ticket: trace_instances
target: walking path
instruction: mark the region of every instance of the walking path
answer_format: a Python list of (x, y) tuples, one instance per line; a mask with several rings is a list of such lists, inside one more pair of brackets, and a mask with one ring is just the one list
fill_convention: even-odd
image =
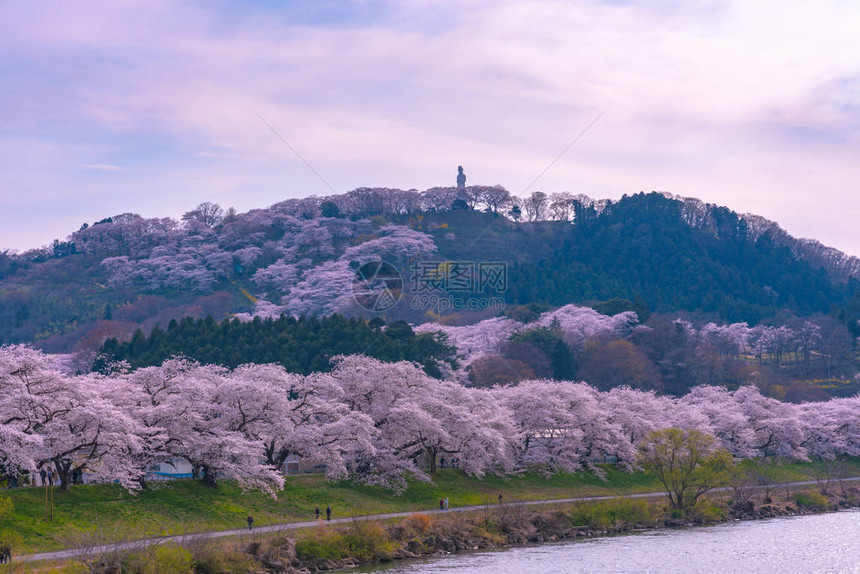
[[(86, 555), (90, 556), (112, 552), (138, 550), (151, 545), (170, 543), (180, 544), (195, 541), (250, 534), (247, 528), (238, 529), (149, 538), (139, 540), (96, 546), (25, 555), (15, 558), (15, 562), (27, 562), (69, 559)], [(434, 509), (335, 518), (329, 521), (315, 520), (277, 524), (253, 528), (252, 534), (278, 532), (313, 527), (325, 522), (329, 524), (341, 524), (359, 521), (381, 520), (394, 518), (407, 517), (418, 512), (425, 514), (442, 514), (450, 512), (464, 512), (480, 510), (499, 506), (498, 503), (451, 508), (446, 510)], [(529, 501), (504, 502), (503, 506), (527, 506), (609, 500), (622, 498), (641, 499), (666, 497), (665, 491), (633, 494), (578, 497)], [(788, 482), (789, 486), (807, 486), (819, 484), (817, 481)], [(835, 479), (830, 482), (843, 482), (860, 481), (860, 476), (841, 479)], [(723, 487), (713, 491), (729, 491), (730, 487)]]

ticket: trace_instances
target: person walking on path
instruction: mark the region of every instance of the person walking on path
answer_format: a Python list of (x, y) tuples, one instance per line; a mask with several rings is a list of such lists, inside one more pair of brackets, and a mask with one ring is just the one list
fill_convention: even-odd
[(254, 520), (253, 516), (249, 513), (249, 514), (246, 520), (248, 525), (248, 530), (251, 531), (253, 526)]
[(326, 512), (326, 520), (329, 521), (331, 520), (331, 514), (332, 512), (331, 505), (327, 505)]
[(446, 496), (444, 499), (444, 508), (447, 510), (449, 507), (449, 498)]
[(439, 502), (439, 506), (440, 510), (444, 510), (445, 508), (445, 503), (444, 499), (440, 499)]
[(315, 512), (314, 510), (315, 516), (315, 518), (318, 522), (320, 519), (320, 509), (318, 505), (316, 506), (315, 507)]
[(498, 498), (499, 504), (502, 504), (503, 502), (503, 497), (502, 493), (499, 493)]

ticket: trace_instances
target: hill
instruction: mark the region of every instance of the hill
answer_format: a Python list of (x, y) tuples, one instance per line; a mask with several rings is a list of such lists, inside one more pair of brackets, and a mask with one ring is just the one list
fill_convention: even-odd
[[(659, 313), (680, 313), (705, 320), (758, 322), (784, 315), (833, 314), (853, 329), (859, 313), (858, 260), (810, 240), (795, 240), (770, 221), (693, 200), (652, 193), (627, 196), (616, 202), (566, 194), (535, 194), (525, 199), (512, 198), (502, 187), (436, 188), (421, 192), (366, 187), (338, 196), (287, 201), (241, 214), (206, 203), (185, 214), (181, 223), (168, 218), (146, 219), (130, 213), (112, 217), (88, 225), (47, 247), (20, 254), (0, 253), (0, 343), (30, 342), (52, 353), (98, 349), (109, 337), (128, 341), (138, 327), (146, 332), (184, 317), (221, 319), (229, 316), (326, 315), (374, 316), (419, 323), (445, 315), (447, 321), (470, 322), (497, 314), (502, 305), (596, 303), (617, 298), (628, 299)], [(395, 292), (404, 300), (380, 313), (369, 313), (354, 300), (356, 272), (363, 263), (381, 259), (394, 265), (403, 280)], [(448, 309), (457, 272), (474, 272), (474, 285), (461, 283), (453, 303), (491, 300), (496, 307)], [(505, 263), (503, 282), (478, 284), (477, 265)], [(427, 286), (437, 289), (428, 303)], [(386, 286), (378, 280), (371, 290)]]

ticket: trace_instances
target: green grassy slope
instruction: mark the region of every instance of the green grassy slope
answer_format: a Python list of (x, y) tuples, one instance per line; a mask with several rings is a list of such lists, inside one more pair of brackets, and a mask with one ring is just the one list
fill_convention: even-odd
[[(640, 473), (628, 474), (608, 468), (605, 482), (592, 475), (560, 475), (545, 478), (534, 474), (508, 478), (488, 477), (481, 480), (470, 478), (455, 470), (441, 470), (433, 484), (412, 483), (401, 497), (377, 488), (327, 483), (321, 475), (287, 477), (285, 490), (275, 499), (256, 493), (242, 493), (235, 485), (223, 484), (216, 489), (191, 480), (154, 485), (150, 490), (132, 495), (116, 485), (97, 485), (75, 486), (67, 493), (54, 489), (54, 522), (44, 522), (45, 488), (28, 488), (3, 491), (1, 496), (10, 496), (16, 509), (0, 530), (7, 527), (21, 535), (24, 547), (18, 551), (31, 552), (52, 550), (71, 545), (70, 538), (76, 529), (103, 530), (106, 538), (130, 539), (149, 536), (242, 528), (247, 513), (253, 513), (256, 526), (312, 519), (315, 504), (322, 508), (331, 503), (335, 517), (435, 509), (440, 498), (449, 497), (452, 507), (493, 503), (501, 491), (507, 501), (548, 499), (598, 495), (615, 495), (662, 490), (655, 477)], [(780, 467), (782, 482), (814, 479), (819, 466), (807, 463), (796, 463)], [(852, 461), (843, 471), (860, 476), (860, 461)]]

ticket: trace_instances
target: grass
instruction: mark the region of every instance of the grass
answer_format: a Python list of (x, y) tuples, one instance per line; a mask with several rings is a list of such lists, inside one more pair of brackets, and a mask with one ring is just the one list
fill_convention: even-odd
[[(150, 490), (132, 495), (116, 485), (74, 485), (68, 493), (54, 488), (54, 522), (44, 522), (44, 488), (26, 488), (2, 491), (0, 496), (9, 496), (15, 505), (14, 511), (0, 526), (18, 533), (24, 543), (17, 553), (28, 553), (55, 550), (72, 545), (71, 536), (76, 530), (100, 530), (118, 538), (132, 539), (150, 536), (243, 528), (248, 512), (254, 515), (256, 526), (287, 522), (312, 520), (314, 507), (318, 504), (322, 511), (331, 503), (334, 518), (380, 513), (420, 511), (438, 508), (439, 499), (448, 496), (452, 507), (495, 503), (501, 491), (506, 501), (552, 499), (587, 496), (618, 495), (662, 490), (655, 477), (641, 473), (626, 474), (610, 467), (606, 469), (606, 481), (589, 474), (545, 477), (532, 474), (515, 477), (486, 477), (481, 480), (470, 478), (455, 470), (440, 470), (433, 484), (412, 482), (401, 497), (377, 488), (340, 483), (327, 483), (321, 475), (288, 476), (285, 489), (276, 500), (258, 493), (243, 493), (233, 484), (222, 484), (215, 488), (207, 487), (198, 481), (184, 480), (153, 485)], [(780, 467), (780, 481), (813, 480), (820, 466), (810, 463), (792, 463)], [(846, 463), (845, 472), (855, 476), (860, 475), (860, 458)]]

